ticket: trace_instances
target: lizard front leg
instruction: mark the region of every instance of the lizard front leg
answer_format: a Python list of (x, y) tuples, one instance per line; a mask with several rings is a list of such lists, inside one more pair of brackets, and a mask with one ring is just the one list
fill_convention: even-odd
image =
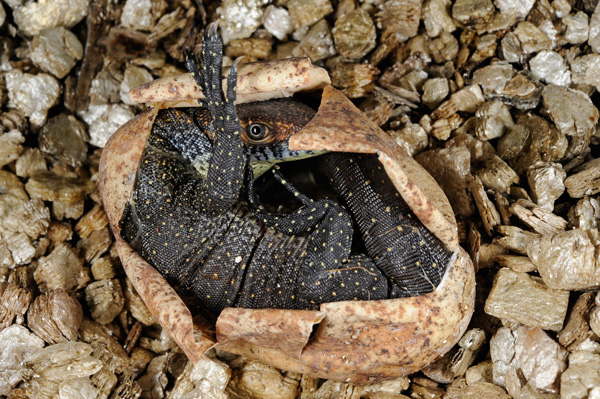
[(227, 92), (225, 97), (223, 93), (221, 80), (222, 72), (223, 42), (217, 31), (217, 23), (212, 23), (205, 30), (202, 49), (203, 67), (202, 72), (195, 61), (189, 56), (186, 61), (189, 70), (205, 96), (205, 100), (199, 100), (200, 104), (209, 110), (212, 117), (214, 135), (207, 176), (209, 201), (215, 201), (217, 208), (227, 209), (238, 199), (243, 182), (245, 160), (241, 134), (241, 127), (235, 107), (237, 76), (237, 60), (231, 66), (227, 80)]
[(335, 153), (324, 157), (324, 166), (334, 190), (353, 215), (365, 243), (366, 251), (378, 267), (393, 284), (392, 296), (413, 296), (425, 294), (436, 289), (454, 255), (424, 226), (412, 212), (393, 185), (382, 166), (374, 155), (343, 154)]
[(272, 169), (273, 176), (304, 205), (290, 214), (269, 214), (254, 197), (252, 175), (250, 170), (247, 176), (247, 200), (257, 216), (268, 226), (287, 235), (301, 235), (310, 234), (304, 258), (304, 264), (301, 268), (299, 294), (303, 300), (315, 307), (321, 303), (348, 300), (388, 299), (390, 286), (386, 278), (367, 255), (351, 255), (353, 225), (351, 216), (340, 204), (328, 199), (312, 200), (300, 192), (280, 174), (277, 166)]
[[(237, 202), (243, 181), (244, 160), (240, 126), (235, 107), (236, 66), (231, 68), (226, 96), (222, 92), (221, 79), (222, 41), (216, 33), (216, 25), (211, 25), (205, 32), (203, 45), (204, 63), (202, 70), (190, 59), (187, 64), (207, 98), (197, 107), (184, 109), (172, 108), (161, 110), (155, 120), (140, 161), (133, 193), (120, 221), (123, 237), (175, 287), (201, 295), (206, 308), (217, 311), (235, 302), (244, 271), (241, 267), (223, 269), (221, 258), (232, 254), (233, 260), (245, 257), (258, 237), (260, 228), (251, 225), (249, 219), (241, 216), (241, 207)], [(245, 239), (230, 249), (223, 246), (225, 237), (234, 233)]]

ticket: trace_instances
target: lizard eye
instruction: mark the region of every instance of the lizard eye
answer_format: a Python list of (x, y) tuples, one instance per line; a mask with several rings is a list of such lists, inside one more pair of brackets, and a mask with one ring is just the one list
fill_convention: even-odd
[(265, 124), (259, 123), (251, 123), (253, 124), (249, 124), (246, 128), (246, 132), (249, 139), (255, 141), (259, 141), (264, 139), (267, 134), (268, 130), (267, 126)]

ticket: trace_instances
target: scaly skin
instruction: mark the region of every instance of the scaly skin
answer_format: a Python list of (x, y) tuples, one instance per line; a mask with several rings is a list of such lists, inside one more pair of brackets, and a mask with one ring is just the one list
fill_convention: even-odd
[[(224, 307), (313, 309), (326, 302), (393, 298), (418, 295), (435, 290), (452, 256), (443, 246), (412, 214), (374, 157), (349, 154), (328, 154), (321, 157), (333, 190), (346, 208), (331, 200), (313, 201), (299, 192), (274, 168), (273, 176), (302, 202), (302, 206), (292, 213), (278, 215), (267, 213), (254, 196), (253, 175), (262, 173), (275, 163), (305, 157), (312, 154), (290, 151), (287, 145), (289, 138), (310, 120), (314, 112), (307, 106), (293, 100), (274, 100), (234, 107), (236, 70), (234, 65), (229, 75), (227, 96), (223, 98), (220, 79), (221, 74), (222, 44), (214, 28), (207, 28), (203, 50), (205, 68), (203, 74), (192, 62), (187, 63), (206, 96), (202, 104), (206, 108), (168, 109), (160, 111), (144, 149), (133, 194), (121, 220), (123, 237), (176, 287), (187, 291), (217, 315)], [(350, 254), (354, 222), (357, 226), (366, 248), (366, 254)], [(252, 136), (254, 123), (268, 128), (264, 135)]]

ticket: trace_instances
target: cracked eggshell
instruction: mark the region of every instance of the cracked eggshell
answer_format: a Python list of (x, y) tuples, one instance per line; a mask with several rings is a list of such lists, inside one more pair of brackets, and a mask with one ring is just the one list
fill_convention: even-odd
[[(313, 66), (309, 58), (289, 58), (291, 59), (242, 64), (238, 65), (238, 78), (236, 103), (267, 100), (275, 98), (289, 97), (298, 91), (316, 89), (330, 83), (329, 76), (324, 69)], [(133, 103), (160, 103), (162, 108), (198, 106), (196, 99), (204, 98), (200, 88), (189, 73), (165, 77), (145, 84), (130, 91), (129, 100)], [(223, 84), (224, 89), (227, 87), (225, 78)], [(229, 74), (227, 69), (225, 75)], [(269, 70), (268, 74), (263, 72)]]
[[(228, 308), (223, 311), (216, 322), (216, 336), (205, 326), (194, 324), (191, 313), (174, 289), (168, 285), (164, 278), (120, 237), (118, 223), (133, 186), (140, 156), (156, 115), (155, 110), (148, 110), (127, 123), (109, 140), (103, 152), (100, 167), (100, 188), (107, 215), (116, 238), (116, 246), (128, 276), (149, 309), (192, 361), (198, 361), (208, 349), (214, 346), (287, 370), (339, 381), (370, 383), (416, 372), (444, 354), (460, 339), (470, 320), (474, 306), (475, 284), (473, 265), (467, 254), (459, 247), (456, 224), (450, 205), (440, 188), (430, 175), (363, 114), (340, 92), (327, 84), (329, 79), (325, 71), (304, 61), (292, 60), (262, 63), (241, 66), (238, 78), (238, 102), (281, 97), (300, 90), (324, 86), (320, 108), (311, 122), (290, 141), (290, 148), (369, 153), (376, 153), (396, 187), (418, 217), (449, 248), (458, 253), (437, 290), (418, 297), (373, 301), (323, 303), (318, 311), (304, 310), (256, 309)], [(187, 99), (200, 95), (199, 90), (190, 85), (191, 80), (180, 76), (175, 83), (155, 82), (138, 91), (141, 101), (157, 101)], [(292, 89), (287, 85), (291, 75), (299, 82)], [(176, 90), (169, 90), (173, 84), (178, 85)]]

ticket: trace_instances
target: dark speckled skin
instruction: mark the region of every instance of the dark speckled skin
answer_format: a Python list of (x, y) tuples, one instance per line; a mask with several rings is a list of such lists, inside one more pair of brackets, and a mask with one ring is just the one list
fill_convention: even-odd
[[(313, 309), (325, 302), (395, 298), (419, 295), (433, 291), (439, 284), (452, 255), (410, 212), (376, 159), (368, 155), (330, 154), (321, 157), (333, 190), (347, 209), (332, 201), (307, 202), (295, 213), (277, 216), (250, 210), (244, 200), (249, 194), (242, 189), (243, 173), (252, 162), (293, 159), (304, 154), (288, 151), (287, 142), (312, 116), (307, 107), (292, 100), (275, 100), (258, 104), (247, 104), (236, 110), (225, 105), (233, 102), (235, 84), (230, 84), (226, 99), (221, 94), (219, 67), (209, 74), (205, 71), (204, 81), (214, 84), (203, 104), (208, 108), (170, 109), (160, 111), (144, 149), (138, 170), (133, 193), (121, 220), (122, 236), (175, 287), (188, 291), (216, 315), (227, 307), (296, 309)], [(257, 121), (270, 125), (269, 135), (259, 143), (254, 143), (245, 136), (243, 127)], [(213, 43), (219, 36), (209, 34), (204, 51), (205, 65), (220, 65), (219, 45)], [(350, 254), (353, 225), (358, 226), (366, 250), (365, 254)]]

